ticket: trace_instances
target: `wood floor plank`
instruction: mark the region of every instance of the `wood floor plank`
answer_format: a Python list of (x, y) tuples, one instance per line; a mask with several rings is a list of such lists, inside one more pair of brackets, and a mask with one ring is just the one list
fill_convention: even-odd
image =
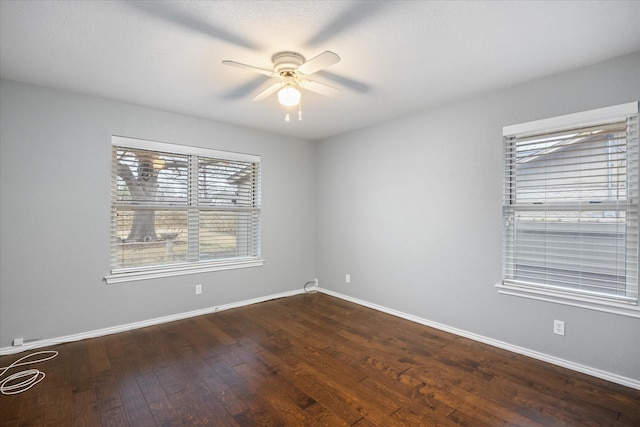
[(92, 371), (87, 348), (87, 341), (82, 341), (71, 343), (68, 348), (70, 357), (70, 362), (73, 367), (71, 371), (71, 379), (72, 389), (74, 394), (89, 390), (93, 391), (95, 379)]
[[(52, 390), (47, 393), (46, 416), (46, 426), (56, 427), (59, 426), (72, 425), (73, 421), (73, 395), (70, 387), (59, 387), (55, 390)], [(56, 383), (53, 381), (48, 381), (52, 384)]]
[[(279, 356), (274, 355), (266, 350), (254, 354), (261, 359), (265, 365), (273, 366), (277, 373), (311, 399), (317, 403), (308, 406), (310, 408), (319, 405), (323, 409), (315, 408), (309, 412), (323, 414), (321, 418), (336, 418), (341, 420), (339, 424), (345, 423), (349, 425), (361, 418), (362, 416), (358, 409), (348, 405), (346, 401), (326, 384), (325, 384), (317, 378), (307, 375), (307, 370), (298, 363), (288, 364)], [(325, 415), (327, 411), (334, 416), (328, 417)]]
[[(45, 380), (21, 395), (0, 396), (0, 426), (123, 426), (148, 427), (184, 425), (237, 427), (242, 426), (500, 426), (640, 426), (640, 390), (635, 390), (450, 334), (319, 293), (308, 293), (126, 332), (52, 347), (60, 356), (39, 366), (47, 375)], [(0, 366), (6, 366), (22, 355), (0, 357)]]
[(2, 395), (0, 398), (0, 414), (3, 416), (0, 416), (0, 427), (6, 427), (16, 425), (18, 425), (20, 420), (21, 415), (20, 412), (22, 401), (27, 400), (24, 397), (16, 395)]
[(344, 426), (348, 426), (348, 424), (334, 413), (319, 403), (316, 403), (305, 409), (306, 419), (305, 426), (313, 427), (328, 426), (337, 427)]
[(279, 417), (283, 419), (286, 425), (304, 425), (306, 418), (303, 408), (295, 401), (296, 397), (289, 394), (290, 389), (281, 386), (281, 384), (269, 377), (266, 377), (248, 364), (245, 363), (234, 366), (233, 369), (243, 377), (251, 387), (252, 392), (261, 396), (272, 410)]
[[(279, 374), (278, 368), (281, 364), (280, 359), (274, 360), (276, 358), (262, 357), (270, 354), (268, 350), (262, 349), (257, 352), (252, 352), (241, 346), (233, 346), (234, 352), (242, 359), (244, 363), (234, 366), (235, 371), (244, 372), (243, 376), (251, 383), (256, 383), (260, 385), (267, 385), (286, 397), (299, 408), (303, 410), (317, 402), (306, 393), (299, 389), (295, 384), (288, 381)], [(248, 372), (244, 366), (252, 369)]]
[(150, 427), (157, 426), (148, 404), (141, 391), (137, 382), (136, 377), (132, 377), (124, 379), (117, 385), (122, 398), (122, 407), (130, 426)]
[(87, 389), (73, 394), (73, 425), (80, 427), (90, 427), (100, 425), (100, 415), (98, 409), (95, 393), (93, 389)]
[[(46, 422), (46, 397), (35, 393), (32, 394), (32, 395), (26, 398), (19, 403), (20, 408), (19, 423), (18, 425), (37, 426), (44, 425)], [(34, 390), (32, 388), (28, 391)]]
[(126, 416), (122, 407), (117, 407), (104, 411), (100, 413), (100, 423), (101, 427), (129, 427), (129, 424), (127, 420)]
[(151, 372), (137, 377), (137, 381), (141, 391), (148, 405), (148, 407), (157, 425), (179, 425), (179, 415), (162, 388), (155, 372)]
[(335, 388), (333, 381), (329, 381), (317, 375), (315, 370), (307, 365), (303, 362), (296, 365), (295, 372), (295, 378), (291, 378), (298, 386), (320, 404), (334, 413), (340, 418), (349, 424), (353, 424), (364, 416), (361, 408), (342, 391)]
[[(213, 394), (222, 404), (231, 415), (235, 416), (248, 410), (248, 407), (243, 398), (236, 389), (233, 388), (233, 384), (230, 386), (218, 372), (214, 367), (211, 372), (201, 376), (199, 378)], [(218, 365), (218, 360), (214, 359), (210, 361), (216, 366)]]
[[(231, 414), (217, 397), (210, 389), (205, 382), (198, 379), (193, 383), (189, 384), (186, 391), (188, 399), (194, 402), (198, 402), (199, 407), (203, 416), (202, 425), (208, 425), (220, 427), (238, 427), (238, 424)], [(178, 406), (178, 403), (172, 400), (174, 406)]]
[(122, 404), (116, 381), (116, 374), (110, 370), (106, 372), (102, 372), (96, 379), (96, 382), (94, 388), (99, 411), (102, 412), (121, 407)]
[(169, 399), (176, 411), (179, 421), (179, 425), (192, 426), (204, 425), (208, 424), (208, 417), (201, 405), (199, 397), (192, 395), (186, 388), (170, 395)]

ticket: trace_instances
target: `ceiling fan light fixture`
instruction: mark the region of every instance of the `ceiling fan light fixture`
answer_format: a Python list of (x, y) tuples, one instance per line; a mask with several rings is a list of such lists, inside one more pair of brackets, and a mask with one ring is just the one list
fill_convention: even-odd
[(293, 85), (288, 84), (278, 91), (278, 98), (281, 105), (288, 106), (293, 106), (298, 105), (300, 101), (301, 95), (300, 91), (296, 89)]

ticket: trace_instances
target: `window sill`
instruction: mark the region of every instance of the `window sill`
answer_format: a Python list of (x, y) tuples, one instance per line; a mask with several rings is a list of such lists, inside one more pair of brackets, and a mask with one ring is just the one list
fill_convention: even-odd
[(640, 318), (640, 309), (637, 305), (627, 304), (620, 302), (601, 300), (584, 296), (574, 295), (566, 293), (543, 289), (537, 289), (505, 284), (496, 284), (495, 286), (500, 294), (515, 296), (576, 307), (619, 315)]
[(110, 275), (105, 276), (104, 279), (107, 284), (113, 284), (143, 280), (169, 277), (192, 274), (218, 271), (262, 266), (265, 260), (259, 259), (250, 259), (248, 260), (219, 262), (194, 265), (177, 266), (165, 268), (148, 269), (122, 272), (116, 272)]

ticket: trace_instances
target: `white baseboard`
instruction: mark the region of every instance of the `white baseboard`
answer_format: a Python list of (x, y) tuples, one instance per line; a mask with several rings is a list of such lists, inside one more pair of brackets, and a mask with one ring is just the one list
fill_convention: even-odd
[(553, 356), (521, 347), (449, 326), (435, 322), (382, 306), (322, 288), (314, 288), (314, 290), (379, 311), (414, 322), (473, 340), (549, 363), (628, 387), (640, 390), (640, 380), (626, 377), (569, 361)]
[(26, 343), (24, 345), (0, 348), (0, 356), (17, 353), (33, 349), (54, 345), (77, 341), (85, 339), (99, 337), (117, 333), (170, 322), (230, 309), (249, 305), (280, 298), (287, 297), (303, 293), (303, 290), (295, 290), (247, 300), (181, 313), (117, 326), (70, 335), (49, 339), (39, 340)]
[[(525, 348), (514, 345), (425, 319), (319, 287), (313, 287), (312, 290), (317, 291), (385, 313), (483, 343), (540, 360), (615, 383), (640, 390), (640, 380), (633, 379), (569, 361)], [(258, 303), (270, 300), (297, 295), (306, 292), (303, 290), (295, 290), (247, 300), (171, 315), (128, 324), (49, 339), (35, 341), (19, 346), (0, 348), (0, 356), (13, 354), (33, 349), (119, 333), (149, 326), (156, 325)]]

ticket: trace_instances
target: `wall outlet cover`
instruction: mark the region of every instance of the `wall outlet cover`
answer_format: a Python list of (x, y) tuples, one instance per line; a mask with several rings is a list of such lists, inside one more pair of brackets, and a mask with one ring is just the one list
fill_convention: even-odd
[(558, 320), (554, 320), (554, 334), (560, 335), (563, 336), (565, 335), (565, 322), (563, 321)]

